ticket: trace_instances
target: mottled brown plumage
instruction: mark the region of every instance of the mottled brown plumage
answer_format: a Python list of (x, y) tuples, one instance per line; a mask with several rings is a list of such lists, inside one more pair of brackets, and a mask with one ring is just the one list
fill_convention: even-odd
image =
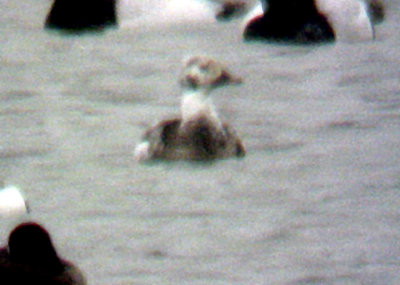
[(226, 123), (220, 121), (209, 96), (209, 92), (218, 87), (230, 84), (237, 84), (241, 82), (240, 78), (235, 77), (231, 74), (219, 63), (207, 57), (201, 56), (189, 58), (184, 67), (180, 80), (180, 84), (184, 90), (184, 94), (181, 105), (181, 116), (165, 120), (148, 129), (144, 134), (142, 143), (138, 145), (135, 151), (135, 159), (140, 160), (162, 159), (167, 160), (208, 160), (232, 157), (241, 157), (245, 155), (245, 150), (241, 141), (232, 128)]
[(237, 157), (243, 157), (245, 154), (245, 149), (240, 139), (235, 132), (228, 124), (224, 123), (222, 132), (216, 129), (214, 125), (210, 123), (205, 116), (189, 122), (182, 127), (182, 119), (178, 118), (163, 121), (146, 131), (144, 136), (144, 140), (153, 142), (151, 151), (153, 159), (178, 160), (207, 160), (220, 158)]

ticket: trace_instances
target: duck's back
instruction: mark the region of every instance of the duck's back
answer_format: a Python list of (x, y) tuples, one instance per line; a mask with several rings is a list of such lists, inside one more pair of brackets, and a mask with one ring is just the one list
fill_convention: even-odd
[(86, 283), (85, 279), (79, 269), (67, 261), (63, 260), (63, 269), (59, 272), (50, 272), (47, 270), (34, 267), (29, 265), (16, 263), (10, 260), (9, 254), (5, 248), (0, 248), (0, 284), (5, 285), (22, 285), (29, 284), (52, 285), (85, 285)]
[(152, 153), (152, 158), (156, 159), (175, 160), (207, 160), (232, 157), (236, 156), (240, 157), (245, 155), (245, 150), (240, 140), (236, 134), (227, 124), (223, 124), (222, 130), (218, 129), (207, 117), (200, 117), (185, 123), (182, 127), (182, 119), (177, 119), (165, 120), (155, 126), (146, 132), (144, 139), (151, 143), (149, 148)]
[(244, 33), (245, 40), (264, 39), (274, 41), (279, 41), (299, 43), (314, 43), (330, 41), (334, 40), (335, 36), (333, 29), (324, 15), (320, 14), (315, 6), (314, 0), (299, 1), (289, 0), (285, 1), (281, 0), (277, 0), (272, 3), (269, 3), (267, 11), (262, 15), (257, 16), (247, 23)]

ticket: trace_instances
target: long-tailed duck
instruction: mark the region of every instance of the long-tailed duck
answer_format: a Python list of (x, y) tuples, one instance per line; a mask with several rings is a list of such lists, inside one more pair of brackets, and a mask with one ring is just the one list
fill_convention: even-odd
[(14, 216), (18, 215), (22, 215), (28, 212), (27, 204), (20, 190), (15, 186), (8, 186), (0, 190), (0, 217)]
[(243, 36), (245, 40), (265, 40), (282, 42), (303, 43), (313, 43), (330, 42), (335, 40), (352, 41), (362, 41), (374, 39), (374, 29), (369, 11), (383, 10), (379, 0), (371, 0), (368, 4), (362, 0), (261, 0), (264, 12), (254, 17), (247, 22), (243, 32)]
[(225, 69), (219, 62), (204, 56), (197, 56), (189, 59), (185, 64), (179, 81), (183, 91), (183, 95), (181, 103), (181, 113), (180, 117), (165, 120), (148, 129), (144, 134), (142, 141), (135, 149), (134, 156), (136, 160), (141, 161), (153, 159), (176, 160), (210, 160), (220, 158), (235, 157), (240, 157), (245, 155), (245, 150), (239, 138), (231, 127), (220, 120), (211, 99), (210, 94), (215, 88), (230, 84), (238, 84), (243, 81), (239, 78), (234, 76)]
[(0, 248), (0, 283), (5, 285), (18, 284), (67, 285), (82, 285), (86, 284), (85, 278), (78, 268), (68, 261), (59, 258), (53, 245), (49, 234), (43, 227), (36, 223), (32, 222), (27, 222), (19, 225), (10, 233), (7, 247)]

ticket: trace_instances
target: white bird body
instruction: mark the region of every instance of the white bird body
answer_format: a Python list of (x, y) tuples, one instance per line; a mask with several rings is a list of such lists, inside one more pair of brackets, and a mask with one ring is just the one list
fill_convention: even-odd
[(316, 3), (319, 10), (321, 12), (325, 15), (330, 23), (334, 28), (336, 40), (340, 41), (349, 42), (369, 41), (374, 39), (374, 29), (368, 13), (368, 9), (366, 3), (361, 0), (317, 0)]
[(28, 212), (27, 204), (19, 189), (15, 186), (8, 186), (0, 190), (0, 217), (4, 217), (22, 215)]
[(188, 122), (198, 117), (204, 116), (210, 119), (210, 121), (214, 123), (215, 126), (218, 126), (218, 129), (222, 129), (222, 124), (218, 116), (213, 103), (211, 97), (207, 95), (200, 91), (187, 91), (183, 96), (181, 104), (181, 108), (182, 122), (183, 126), (187, 122)]

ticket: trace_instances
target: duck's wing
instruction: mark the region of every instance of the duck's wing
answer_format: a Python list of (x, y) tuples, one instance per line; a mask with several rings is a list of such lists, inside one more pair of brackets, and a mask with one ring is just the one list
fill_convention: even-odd
[(136, 160), (141, 161), (148, 160), (156, 158), (163, 158), (163, 157), (167, 151), (166, 149), (172, 145), (176, 144), (176, 140), (178, 136), (179, 127), (181, 123), (181, 119), (177, 118), (173, 118), (162, 121), (150, 128), (145, 132), (142, 138), (142, 142), (136, 147), (135, 152), (135, 156)]
[(170, 119), (162, 121), (157, 124), (146, 131), (143, 137), (143, 140), (150, 142), (155, 145), (164, 145), (164, 146), (172, 143), (172, 142), (175, 138), (178, 132), (181, 121), (181, 119), (175, 118), (174, 119)]
[(206, 116), (202, 116), (187, 122), (182, 125), (182, 119), (176, 118), (162, 121), (146, 131), (143, 137), (143, 142), (136, 148), (139, 149), (141, 145), (145, 144), (144, 150), (138, 160), (162, 159), (169, 160), (206, 160), (236, 156), (241, 157), (245, 155), (245, 150), (241, 141), (232, 128), (227, 124), (222, 124), (222, 129)]
[(245, 149), (240, 139), (235, 132), (227, 123), (223, 123), (222, 128), (206, 117), (200, 117), (193, 121), (186, 123), (182, 130), (190, 139), (190, 143), (193, 144), (194, 149), (200, 159), (210, 159), (231, 157), (234, 156), (241, 157), (245, 155)]

